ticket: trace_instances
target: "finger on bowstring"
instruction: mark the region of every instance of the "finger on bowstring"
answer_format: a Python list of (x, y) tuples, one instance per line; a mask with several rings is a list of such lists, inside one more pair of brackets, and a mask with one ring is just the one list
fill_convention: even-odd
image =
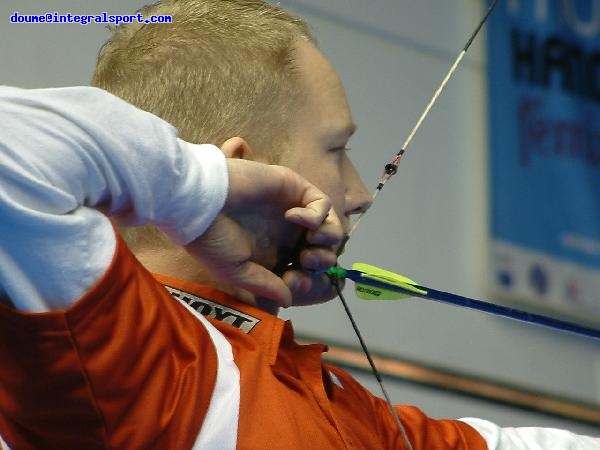
[(302, 268), (314, 271), (325, 271), (335, 265), (337, 260), (337, 256), (334, 250), (326, 247), (313, 246), (309, 246), (301, 249), (299, 256), (299, 262)]
[(307, 243), (312, 245), (335, 246), (339, 245), (342, 241), (344, 237), (343, 229), (342, 225), (333, 209), (331, 209), (329, 213), (320, 226), (315, 230), (309, 230), (306, 234), (305, 239)]
[(300, 270), (289, 270), (283, 274), (282, 278), (292, 293), (293, 297), (293, 302), (295, 306), (314, 304), (329, 300), (335, 296), (335, 290), (330, 281), (324, 274), (310, 274)]
[(286, 211), (285, 216), (286, 220), (311, 230), (315, 230), (321, 226), (332, 210), (330, 201), (326, 198), (321, 198), (303, 207), (295, 207)]

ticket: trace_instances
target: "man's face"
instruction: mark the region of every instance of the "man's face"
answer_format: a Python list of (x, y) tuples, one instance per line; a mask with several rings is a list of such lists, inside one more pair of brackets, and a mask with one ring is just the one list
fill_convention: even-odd
[[(296, 62), (301, 78), (301, 100), (291, 112), (292, 116), (287, 130), (286, 144), (280, 157), (273, 161), (262, 155), (257, 160), (287, 166), (311, 182), (330, 197), (335, 211), (342, 223), (345, 232), (349, 233), (351, 216), (365, 211), (371, 204), (372, 198), (347, 155), (347, 143), (355, 129), (341, 80), (327, 59), (312, 44), (301, 42), (297, 45)], [(327, 301), (335, 296), (335, 288), (326, 275), (304, 273), (300, 276), (298, 270), (287, 270), (288, 265), (294, 257), (302, 238), (297, 227), (279, 224), (278, 218), (268, 225), (269, 243), (262, 255), (256, 258), (267, 267), (273, 267), (277, 273), (282, 272), (285, 282), (299, 281), (298, 289), (294, 289), (293, 305), (297, 306)], [(232, 138), (223, 144), (224, 150), (231, 158), (241, 150)], [(262, 299), (256, 299), (262, 308), (272, 310), (272, 302)]]
[[(372, 198), (347, 155), (347, 143), (355, 129), (341, 80), (327, 59), (311, 44), (303, 42), (298, 45), (297, 62), (304, 82), (303, 103), (295, 110), (289, 133), (288, 145), (278, 163), (292, 169), (314, 184), (331, 198), (335, 211), (342, 222), (345, 233), (349, 232), (351, 215), (364, 211), (370, 206)], [(326, 275), (313, 275), (310, 290), (292, 299), (295, 306), (318, 303), (329, 300), (335, 296), (335, 290)]]
[(346, 233), (350, 229), (350, 216), (366, 210), (371, 205), (371, 197), (356, 170), (347, 155), (347, 143), (355, 129), (341, 80), (327, 59), (311, 44), (302, 41), (298, 46), (297, 63), (304, 79), (305, 93), (304, 102), (294, 116), (288, 148), (278, 163), (296, 171), (330, 196), (336, 212), (342, 221)]

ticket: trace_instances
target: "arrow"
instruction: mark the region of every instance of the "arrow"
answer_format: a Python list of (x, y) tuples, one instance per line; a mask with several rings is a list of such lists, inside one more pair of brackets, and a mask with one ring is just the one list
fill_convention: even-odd
[(354, 263), (351, 270), (336, 266), (328, 270), (327, 274), (332, 277), (349, 279), (355, 282), (356, 296), (364, 300), (397, 300), (414, 297), (441, 302), (471, 309), (495, 315), (541, 326), (590, 338), (600, 339), (600, 330), (545, 316), (517, 309), (434, 289), (419, 284), (407, 277), (364, 263)]

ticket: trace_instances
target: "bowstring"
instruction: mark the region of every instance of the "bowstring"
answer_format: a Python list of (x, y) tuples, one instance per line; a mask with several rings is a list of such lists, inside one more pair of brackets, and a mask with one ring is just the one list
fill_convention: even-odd
[[(434, 105), (457, 69), (475, 38), (497, 5), (498, 0), (493, 0), (486, 13), (470, 36), (466, 44), (461, 50), (436, 90), (399, 150), (389, 163), (385, 167), (372, 197), (372, 205), (389, 179), (396, 174), (402, 157)], [(330, 281), (334, 287), (358, 339), (363, 352), (367, 358), (373, 374), (387, 403), (389, 409), (406, 445), (408, 450), (414, 450), (397, 411), (394, 407), (388, 394), (382, 379), (348, 305), (343, 295), (338, 278), (330, 277)], [(343, 252), (350, 238), (360, 223), (366, 212), (362, 211), (357, 218), (349, 232), (345, 237), (338, 251), (338, 257)]]
[[(454, 74), (475, 38), (497, 5), (498, 0), (494, 0), (488, 8), (486, 13), (470, 36), (466, 44), (461, 50), (448, 71), (437, 88), (405, 140), (400, 149), (394, 156), (390, 162), (386, 164), (372, 197), (372, 205), (379, 193), (390, 178), (396, 174), (402, 157), (405, 153), (426, 118), (439, 97)], [(362, 211), (346, 237), (344, 244), (345, 245), (359, 224), (367, 211)]]
[(388, 394), (382, 379), (369, 350), (368, 349), (356, 322), (342, 293), (342, 290), (339, 285), (339, 279), (330, 277), (331, 281), (335, 288), (338, 296), (349, 319), (352, 327), (358, 339), (362, 349), (369, 363), (371, 370), (379, 385), (381, 391), (386, 401), (388, 407), (397, 426), (400, 431), (405, 444), (408, 450), (414, 450), (409, 439), (405, 428), (400, 419), (398, 412), (394, 407)]

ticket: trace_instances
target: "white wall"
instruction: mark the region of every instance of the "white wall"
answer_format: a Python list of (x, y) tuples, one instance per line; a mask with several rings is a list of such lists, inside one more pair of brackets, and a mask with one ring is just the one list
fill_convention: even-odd
[[(484, 54), (481, 37), (474, 45), (463, 64), (404, 157), (398, 175), (389, 182), (349, 244), (343, 265), (358, 261), (371, 262), (405, 274), (434, 287), (476, 297), (486, 297), (487, 180), (486, 101)], [(342, 75), (359, 129), (351, 143), (352, 157), (368, 185), (374, 188), (383, 166), (396, 152), (484, 10), (479, 0), (328, 0), (284, 0), (280, 3), (306, 16), (313, 25), (320, 44)], [(596, 343), (445, 306), (410, 300), (399, 303), (375, 304), (359, 303), (348, 288), (347, 295), (366, 339), (372, 349), (587, 401), (600, 401), (600, 346)], [(15, 11), (22, 13), (129, 13), (144, 4), (145, 0), (66, 1), (3, 0), (0, 5), (0, 83), (28, 87), (38, 87), (88, 84), (98, 49), (108, 34), (101, 25), (14, 25), (7, 19)], [(537, 423), (575, 425), (527, 414), (400, 384), (391, 389), (395, 401), (417, 403), (433, 416), (483, 415), (504, 424)], [(339, 304), (335, 303), (288, 312), (300, 332), (355, 345), (355, 339)], [(591, 427), (577, 427), (584, 432), (600, 434)]]

